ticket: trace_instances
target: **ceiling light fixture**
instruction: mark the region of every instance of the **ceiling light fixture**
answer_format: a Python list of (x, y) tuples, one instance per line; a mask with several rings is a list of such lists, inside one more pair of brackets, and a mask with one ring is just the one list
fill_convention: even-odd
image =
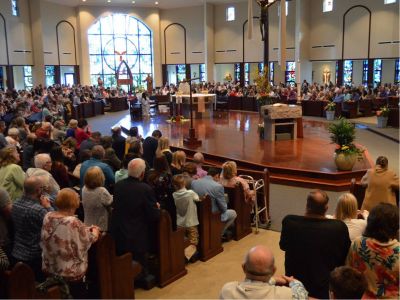
[(158, 5), (160, 3), (157, 1), (156, 0), (155, 5)]
[(112, 0), (107, 0), (108, 3), (112, 2), (110, 1)]
[(133, 1), (132, 0), (132, 4), (135, 4), (137, 2)]

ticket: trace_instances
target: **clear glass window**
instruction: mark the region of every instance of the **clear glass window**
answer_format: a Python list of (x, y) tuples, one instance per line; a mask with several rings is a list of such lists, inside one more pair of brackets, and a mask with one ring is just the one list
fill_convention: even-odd
[(329, 12), (333, 10), (333, 0), (323, 0), (323, 12)]
[(235, 19), (235, 7), (227, 7), (226, 12), (226, 21), (234, 21)]
[(11, 12), (13, 16), (19, 16), (19, 9), (18, 0), (11, 0)]
[(127, 63), (133, 76), (133, 83), (135, 87), (144, 87), (144, 81), (148, 74), (153, 77), (153, 55), (152, 32), (144, 23), (132, 16), (121, 14), (114, 14), (102, 18), (92, 25), (88, 31), (88, 35), (90, 62), (90, 71), (92, 84), (97, 84), (97, 79), (99, 76), (103, 78), (105, 86), (116, 86), (116, 80), (115, 75), (120, 65), (120, 74), (121, 78), (127, 78), (128, 71), (122, 61)]

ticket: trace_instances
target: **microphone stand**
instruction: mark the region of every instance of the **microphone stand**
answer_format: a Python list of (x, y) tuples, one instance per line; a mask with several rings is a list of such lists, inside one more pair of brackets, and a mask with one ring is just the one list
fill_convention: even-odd
[(189, 136), (185, 138), (184, 139), (183, 141), (184, 145), (191, 147), (198, 147), (202, 145), (202, 141), (196, 138), (195, 128), (193, 126), (193, 107), (192, 88), (192, 81), (199, 79), (201, 78), (197, 77), (195, 78), (186, 79), (185, 81), (189, 83), (190, 90), (190, 121)]

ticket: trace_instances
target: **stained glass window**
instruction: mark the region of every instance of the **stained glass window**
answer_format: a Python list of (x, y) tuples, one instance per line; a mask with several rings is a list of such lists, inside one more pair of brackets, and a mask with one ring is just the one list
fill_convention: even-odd
[(394, 82), (395, 84), (399, 84), (400, 82), (400, 59), (396, 59), (395, 64), (395, 73)]
[(333, 10), (333, 0), (323, 0), (323, 12), (329, 12)]
[[(126, 61), (132, 73), (133, 81), (133, 86), (144, 86), (147, 75), (153, 76), (153, 55), (152, 32), (146, 25), (139, 20), (131, 16), (122, 14), (114, 14), (102, 18), (93, 24), (88, 31), (90, 70), (92, 84), (97, 84), (97, 78), (101, 77), (105, 86), (116, 86), (116, 73), (122, 61)], [(120, 70), (120, 78), (128, 78), (128, 71), (123, 63)]]
[(296, 85), (295, 84), (295, 62), (288, 62), (286, 63), (285, 80), (286, 84), (290, 84), (292, 86)]
[(53, 66), (45, 66), (45, 79), (46, 85), (47, 87), (51, 86), (55, 84), (55, 67)]
[(244, 74), (245, 78), (244, 77), (245, 84), (249, 84), (250, 82), (250, 64), (248, 63), (246, 63), (244, 64), (245, 70)]
[(176, 65), (176, 71), (177, 81), (177, 85), (179, 85), (179, 83), (185, 79), (186, 79), (186, 66), (183, 64), (179, 65)]
[(275, 84), (274, 83), (274, 64), (273, 62), (269, 62), (269, 80), (271, 85)]
[(259, 73), (263, 72), (264, 68), (264, 63), (258, 63), (258, 71)]
[(240, 64), (238, 63), (237, 62), (234, 66), (234, 80), (237, 82), (241, 81), (240, 80)]
[(338, 61), (336, 61), (335, 68), (335, 80), (337, 85), (338, 83), (338, 63), (339, 65)]
[(362, 84), (366, 86), (368, 83), (368, 60), (363, 60), (363, 67), (362, 80)]
[(206, 81), (205, 76), (205, 64), (200, 64), (199, 66), (200, 82), (204, 82)]
[(25, 66), (23, 67), (23, 71), (24, 81), (25, 89), (28, 89), (33, 87), (32, 69), (32, 66)]
[(351, 85), (353, 80), (353, 61), (351, 60), (346, 60), (344, 61), (343, 74), (343, 81), (344, 85)]
[(0, 89), (3, 89), (4, 91), (4, 82), (3, 67), (0, 66)]
[(19, 9), (18, 0), (11, 0), (11, 11), (13, 16), (19, 16)]
[(375, 59), (374, 61), (373, 78), (374, 85), (378, 85), (381, 83), (382, 79), (382, 60), (380, 59)]

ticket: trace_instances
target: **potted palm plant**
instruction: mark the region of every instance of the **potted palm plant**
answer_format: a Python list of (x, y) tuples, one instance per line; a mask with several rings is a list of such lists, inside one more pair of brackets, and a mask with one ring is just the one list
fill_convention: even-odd
[(335, 110), (336, 104), (333, 102), (328, 102), (328, 103), (324, 108), (324, 109), (326, 113), (326, 119), (329, 121), (333, 121), (335, 117)]
[(383, 128), (387, 127), (388, 117), (390, 110), (388, 107), (389, 106), (385, 106), (376, 112), (377, 118), (377, 127), (379, 128)]
[(335, 163), (338, 170), (345, 171), (351, 171), (357, 159), (363, 159), (362, 154), (364, 150), (359, 148), (353, 143), (355, 139), (355, 126), (346, 119), (344, 118), (340, 118), (335, 122), (331, 123), (328, 128), (330, 135), (331, 142), (336, 144), (335, 155)]

